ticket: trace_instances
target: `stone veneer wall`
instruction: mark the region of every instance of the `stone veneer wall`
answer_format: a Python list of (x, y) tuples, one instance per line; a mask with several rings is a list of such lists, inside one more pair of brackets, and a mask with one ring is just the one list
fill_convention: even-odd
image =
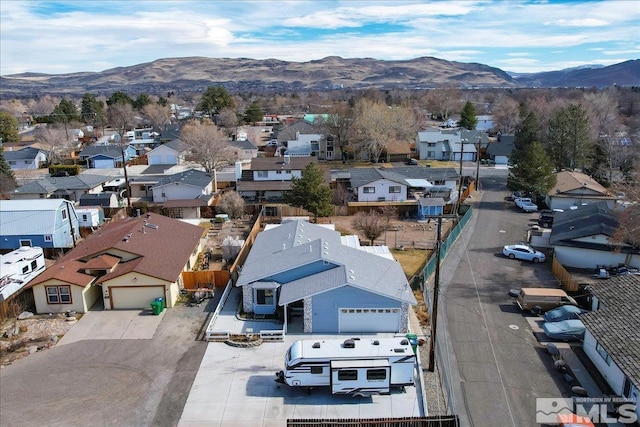
[(303, 319), (304, 323), (304, 327), (303, 331), (306, 333), (313, 333), (312, 326), (312, 316), (313, 312), (312, 305), (312, 298), (308, 297), (304, 299), (303, 305), (304, 309), (304, 315)]
[(242, 286), (243, 310), (245, 313), (249, 313), (253, 312), (253, 289), (250, 285), (249, 285)]
[(402, 306), (401, 316), (400, 323), (404, 328), (404, 330), (398, 331), (404, 333), (409, 332), (409, 304), (407, 303), (403, 303)]

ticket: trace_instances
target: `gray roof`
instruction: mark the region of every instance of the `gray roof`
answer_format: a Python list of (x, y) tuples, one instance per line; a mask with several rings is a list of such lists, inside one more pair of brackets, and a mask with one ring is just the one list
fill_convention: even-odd
[(279, 304), (284, 305), (311, 296), (344, 286), (349, 286), (415, 305), (415, 299), (402, 269), (397, 262), (342, 244), (339, 232), (318, 225), (296, 220), (262, 232), (258, 235), (243, 267), (236, 285), (241, 286), (257, 282), (273, 281), (273, 277), (286, 272), (290, 274), (298, 269), (302, 273), (305, 266), (321, 260), (325, 262), (328, 268), (324, 271), (299, 277), (281, 285)]
[(498, 141), (489, 143), (487, 147), (487, 154), (494, 156), (510, 156), (515, 147), (514, 145), (515, 135), (501, 135), (498, 137)]
[(35, 159), (39, 152), (44, 152), (44, 151), (36, 148), (30, 147), (26, 147), (19, 150), (11, 151), (4, 150), (2, 153), (6, 161), (29, 160)]
[(355, 188), (363, 186), (380, 179), (386, 179), (395, 182), (407, 185), (406, 179), (424, 179), (430, 182), (448, 180), (457, 180), (459, 174), (452, 168), (431, 168), (411, 166), (409, 167), (381, 168), (353, 168), (349, 170), (351, 186)]
[(296, 139), (296, 132), (299, 132), (301, 134), (316, 134), (321, 133), (319, 127), (309, 123), (303, 120), (299, 120), (290, 125), (284, 127), (277, 131), (276, 139), (281, 143)]
[(88, 190), (100, 185), (112, 179), (106, 176), (87, 174), (64, 177), (47, 177), (34, 181), (28, 183), (16, 189), (15, 192), (21, 194), (47, 194), (62, 190)]
[(84, 194), (80, 196), (79, 206), (98, 206), (109, 207), (113, 196), (116, 196), (116, 193), (112, 192), (102, 192), (104, 193), (92, 194)]
[(154, 187), (160, 187), (175, 183), (203, 188), (210, 184), (212, 181), (212, 176), (202, 171), (192, 169), (186, 171), (163, 177)]
[(590, 289), (605, 306), (595, 311), (579, 316), (590, 332), (605, 350), (616, 364), (629, 378), (637, 389), (640, 389), (640, 312), (637, 307), (640, 300), (640, 276), (630, 275), (623, 275), (614, 277), (590, 286)]
[[(618, 224), (616, 217), (612, 214), (607, 206), (606, 202), (601, 202), (578, 207), (580, 208), (574, 210), (567, 210), (563, 212), (557, 212), (554, 216), (554, 222), (550, 237), (550, 245), (557, 245), (583, 247), (592, 247), (593, 244), (582, 242), (575, 242), (575, 239), (602, 234), (609, 236), (613, 236), (617, 228)], [(600, 247), (603, 245), (596, 245)]]
[(79, 153), (79, 157), (84, 158), (95, 157), (93, 156), (101, 155), (115, 159), (122, 158), (122, 151), (120, 146), (105, 145), (91, 145), (86, 147)]
[(190, 148), (184, 143), (178, 139), (174, 139), (164, 144), (164, 146), (165, 146), (179, 153), (185, 151), (186, 151)]
[(239, 149), (246, 150), (257, 150), (257, 148), (251, 141), (247, 140), (235, 140), (230, 142), (230, 145)]
[(10, 236), (23, 235), (31, 235), (54, 234), (57, 215), (57, 211), (63, 204), (67, 204), (70, 212), (75, 212), (72, 202), (62, 199), (27, 199), (23, 200), (2, 200), (0, 204), (0, 235)]

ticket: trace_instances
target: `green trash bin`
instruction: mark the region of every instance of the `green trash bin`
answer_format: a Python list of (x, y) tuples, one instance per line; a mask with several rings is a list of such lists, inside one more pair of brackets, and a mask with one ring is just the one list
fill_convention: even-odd
[(414, 354), (416, 353), (418, 344), (418, 339), (416, 334), (406, 334), (405, 336), (409, 341), (412, 347)]
[(162, 312), (164, 310), (165, 306), (164, 302), (164, 298), (160, 297), (159, 298), (155, 298), (154, 301), (158, 302), (160, 307), (160, 312)]
[(152, 301), (150, 305), (152, 310), (152, 314), (155, 315), (157, 315), (161, 314), (162, 310), (162, 303), (158, 301), (154, 300), (155, 301)]

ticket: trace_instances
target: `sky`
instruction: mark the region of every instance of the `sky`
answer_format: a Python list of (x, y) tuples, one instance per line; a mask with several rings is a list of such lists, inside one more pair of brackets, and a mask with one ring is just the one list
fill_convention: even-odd
[(0, 75), (33, 72), (51, 74), (104, 71), (111, 68), (141, 64), (164, 58), (192, 57), (274, 59), (302, 62), (333, 56), (387, 60), (406, 60), (426, 56), (452, 61), (480, 63), (517, 73), (549, 71), (588, 65), (610, 65), (640, 57), (640, 0), (560, 0), (520, 1), (516, 0), (378, 1), (351, 0), (277, 1), (212, 0), (204, 1), (80, 1), (0, 0)]

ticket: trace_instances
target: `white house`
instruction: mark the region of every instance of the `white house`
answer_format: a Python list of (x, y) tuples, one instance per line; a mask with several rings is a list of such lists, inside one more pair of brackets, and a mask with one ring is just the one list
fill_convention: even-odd
[(632, 275), (622, 275), (588, 286), (593, 296), (594, 311), (580, 315), (580, 320), (587, 326), (582, 349), (593, 363), (616, 396), (635, 403), (635, 414), (640, 419), (640, 348), (640, 312), (637, 305), (640, 300), (640, 276)]
[(494, 126), (493, 121), (493, 116), (489, 115), (478, 115), (477, 117), (476, 115), (477, 123), (476, 128), (474, 129), (485, 132), (489, 132), (493, 127)]
[(39, 169), (48, 160), (44, 151), (30, 147), (26, 147), (19, 150), (11, 151), (4, 151), (3, 155), (9, 166), (13, 170), (32, 170)]
[(462, 154), (462, 161), (475, 161), (477, 157), (478, 143), (482, 145), (487, 144), (487, 137), (485, 132), (475, 130), (471, 131), (463, 129), (434, 129), (419, 131), (416, 140), (416, 150), (420, 159), (427, 160), (436, 160), (459, 161)]
[(148, 163), (150, 165), (175, 165), (183, 163), (185, 159), (185, 155), (188, 147), (179, 140), (174, 140), (161, 145), (151, 150), (147, 155)]
[[(282, 199), (284, 192), (291, 190), (291, 181), (293, 177), (298, 178), (302, 177), (303, 170), (311, 163), (317, 160), (313, 157), (293, 157), (286, 155), (282, 157), (276, 157), (254, 158), (251, 162), (251, 169), (241, 171), (241, 179), (237, 181), (236, 188), (239, 194), (243, 197), (249, 200), (277, 200)], [(325, 177), (328, 184), (330, 177)]]
[(320, 142), (323, 138), (322, 134), (315, 133), (309, 134), (301, 134), (300, 132), (296, 132), (296, 139), (287, 141), (287, 149), (284, 153), (291, 156), (318, 156), (320, 151)]
[(589, 176), (581, 172), (567, 171), (561, 171), (556, 174), (557, 178), (557, 183), (548, 193), (546, 197), (546, 204), (551, 209), (569, 209), (584, 205), (601, 201), (605, 201), (610, 209), (613, 207), (617, 199), (611, 192)]
[(186, 171), (167, 176), (160, 180), (157, 184), (152, 187), (153, 199), (153, 203), (161, 203), (174, 200), (202, 199), (208, 201), (213, 192), (213, 179), (211, 175), (201, 171), (192, 169)]

